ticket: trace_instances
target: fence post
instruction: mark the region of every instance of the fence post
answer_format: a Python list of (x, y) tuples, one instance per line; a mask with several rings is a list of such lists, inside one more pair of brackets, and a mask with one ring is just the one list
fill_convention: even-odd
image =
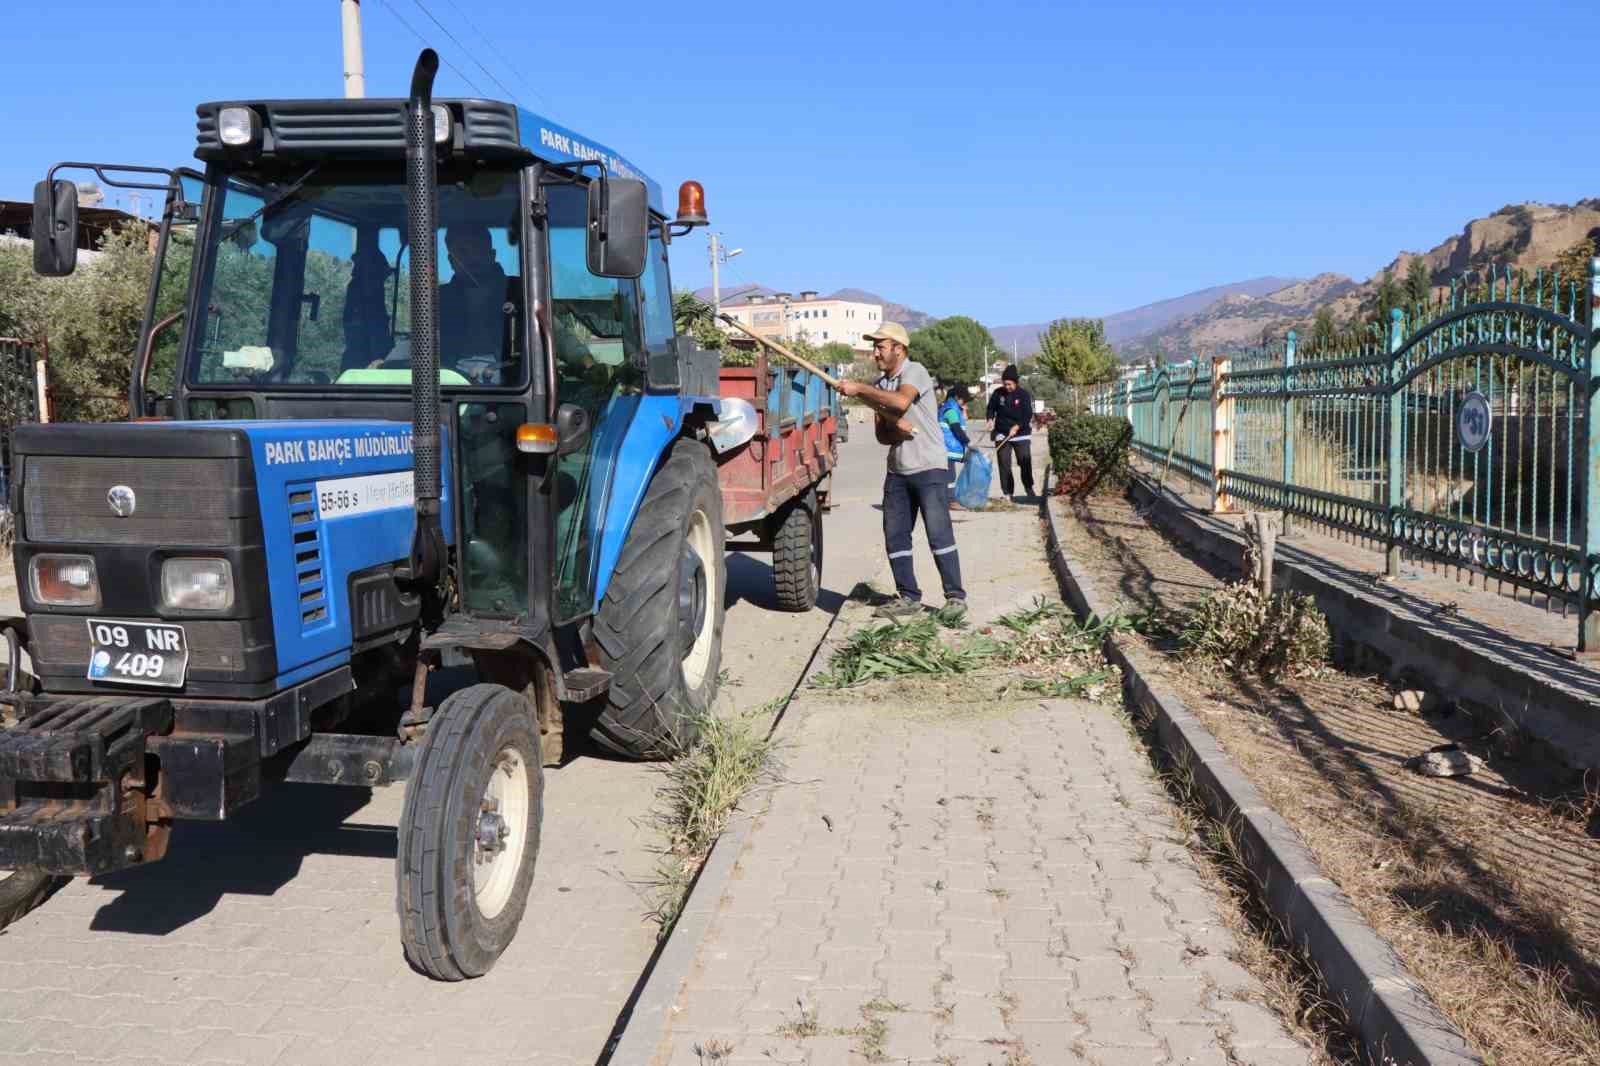
[(1295, 406), (1292, 391), (1292, 372), (1295, 365), (1297, 346), (1297, 332), (1291, 329), (1286, 336), (1283, 366), (1283, 380), (1284, 398), (1282, 406), (1282, 480), (1283, 504), (1281, 519), (1281, 537), (1288, 538), (1294, 536), (1291, 514), (1291, 499), (1294, 471)]
[(1596, 463), (1600, 456), (1600, 398), (1600, 380), (1596, 377), (1597, 331), (1600, 322), (1600, 258), (1593, 258), (1589, 265), (1589, 285), (1587, 315), (1588, 343), (1584, 358), (1584, 379), (1587, 390), (1584, 429), (1587, 461), (1585, 465), (1583, 482), (1584, 506), (1581, 514), (1583, 552), (1577, 647), (1579, 653), (1600, 651), (1600, 613), (1592, 610), (1598, 593), (1592, 576), (1600, 559), (1600, 480), (1596, 476)]
[(37, 349), (34, 369), (35, 375), (35, 387), (36, 415), (39, 423), (49, 423), (52, 409), (48, 373), (48, 338), (41, 338)]
[(1211, 366), (1210, 399), (1212, 411), (1212, 446), (1211, 453), (1212, 493), (1212, 513), (1230, 513), (1234, 510), (1231, 497), (1224, 484), (1224, 475), (1234, 467), (1233, 396), (1223, 396), (1223, 384), (1231, 370), (1231, 360), (1224, 356), (1213, 356)]
[(1388, 350), (1390, 357), (1386, 379), (1389, 390), (1388, 461), (1388, 492), (1385, 577), (1399, 578), (1401, 559), (1401, 538), (1397, 527), (1405, 503), (1405, 464), (1403, 434), (1404, 418), (1402, 388), (1395, 382), (1396, 372), (1393, 356), (1403, 344), (1403, 312), (1398, 308), (1391, 309), (1388, 339)]

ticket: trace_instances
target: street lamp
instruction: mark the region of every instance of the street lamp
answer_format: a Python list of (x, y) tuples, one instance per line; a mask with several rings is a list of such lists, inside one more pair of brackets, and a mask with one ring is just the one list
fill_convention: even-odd
[(742, 247), (729, 250), (723, 249), (720, 244), (720, 235), (713, 231), (709, 236), (709, 248), (712, 282), (714, 315), (720, 315), (720, 290), (719, 267), (721, 263), (725, 263), (743, 253)]

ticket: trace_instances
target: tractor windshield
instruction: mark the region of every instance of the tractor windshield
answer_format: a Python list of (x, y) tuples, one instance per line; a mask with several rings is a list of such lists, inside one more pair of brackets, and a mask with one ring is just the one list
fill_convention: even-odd
[[(353, 166), (328, 164), (281, 172), (232, 171), (216, 181), (196, 305), (206, 309), (202, 328), (195, 328), (190, 384), (259, 387), (360, 388), (410, 386), (410, 333), (406, 195), (400, 163)], [(440, 383), (445, 386), (517, 386), (524, 380), (523, 295), (519, 224), (520, 178), (516, 168), (441, 168), (438, 174)]]

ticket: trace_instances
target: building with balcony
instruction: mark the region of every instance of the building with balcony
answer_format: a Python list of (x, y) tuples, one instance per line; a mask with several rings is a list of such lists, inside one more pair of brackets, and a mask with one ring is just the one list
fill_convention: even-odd
[(846, 344), (859, 353), (869, 353), (873, 345), (862, 337), (882, 324), (883, 305), (822, 297), (814, 289), (797, 292), (753, 293), (723, 300), (722, 311), (764, 338), (780, 342), (802, 339), (811, 344), (821, 345), (836, 341)]

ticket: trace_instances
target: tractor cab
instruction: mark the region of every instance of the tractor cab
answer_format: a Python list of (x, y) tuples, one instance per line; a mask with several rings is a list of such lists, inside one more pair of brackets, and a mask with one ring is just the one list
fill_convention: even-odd
[[(20, 517), (15, 556), (25, 617), (0, 621), (32, 675), (14, 669), (0, 719), (0, 912), (7, 878), (103, 873), (161, 857), (173, 819), (223, 819), (275, 780), (364, 785), (409, 780), (397, 869), (406, 955), (423, 971), (450, 980), (485, 972), (514, 933), (533, 873), (545, 764), (561, 760), (566, 707), (598, 706), (595, 736), (616, 751), (642, 758), (676, 751), (715, 690), (722, 618), (723, 514), (707, 426), (718, 419), (717, 359), (674, 337), (668, 244), (706, 219), (698, 185), (686, 182), (677, 220), (666, 217), (659, 189), (616, 153), (510, 103), (431, 99), (437, 56), (424, 51), (406, 99), (222, 101), (198, 106), (198, 171), (58, 163), (35, 190), (35, 270), (57, 276), (75, 268), (76, 188), (57, 174), (87, 167), (106, 184), (165, 190), (166, 207), (124, 424), (26, 426), (15, 434), (12, 506)], [(480, 682), (433, 703), (429, 672), (470, 665)], [(470, 892), (440, 889), (466, 875)]]

